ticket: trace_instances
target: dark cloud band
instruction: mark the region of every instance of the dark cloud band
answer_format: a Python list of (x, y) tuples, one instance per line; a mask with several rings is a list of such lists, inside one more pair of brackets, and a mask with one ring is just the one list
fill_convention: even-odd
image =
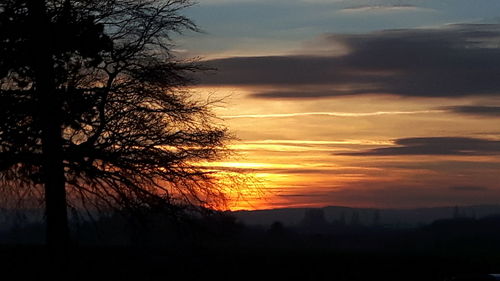
[(500, 106), (453, 106), (451, 107), (445, 107), (440, 109), (451, 111), (450, 112), (461, 114), (477, 116), (482, 117), (500, 117)]
[(468, 192), (485, 191), (489, 190), (489, 188), (482, 186), (451, 186), (450, 189), (454, 191)]
[(254, 97), (269, 98), (318, 98), (348, 95), (371, 94), (390, 94), (402, 96), (429, 97), (459, 97), (475, 95), (500, 95), (500, 49), (496, 43), (500, 37), (500, 25), (492, 24), (466, 24), (433, 29), (416, 29), (394, 30), (352, 35), (339, 35), (335, 34), (325, 35), (322, 41), (332, 45), (344, 45), (348, 50), (347, 54), (340, 56), (316, 56), (312, 55), (302, 56), (279, 56), (231, 58), (207, 61), (207, 65), (217, 68), (218, 74), (199, 77), (201, 84), (218, 85), (269, 85), (279, 90), (255, 93)]
[(423, 138), (405, 138), (396, 140), (394, 146), (378, 148), (357, 152), (337, 154), (338, 155), (363, 156), (387, 156), (410, 155), (454, 155), (463, 156), (486, 155), (496, 155), (500, 154), (500, 141), (476, 138), (454, 137), (425, 137)]

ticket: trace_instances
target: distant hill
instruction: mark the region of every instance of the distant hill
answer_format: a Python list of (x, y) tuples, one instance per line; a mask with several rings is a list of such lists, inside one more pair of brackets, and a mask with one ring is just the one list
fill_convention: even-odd
[[(347, 224), (354, 223), (358, 223), (364, 225), (372, 225), (377, 224), (392, 227), (414, 227), (428, 224), (440, 219), (461, 218), (481, 218), (500, 214), (500, 205), (479, 205), (475, 206), (443, 207), (406, 209), (385, 209), (363, 208), (355, 208), (336, 206), (331, 206), (320, 208), (324, 212), (325, 218), (328, 222), (335, 222), (342, 221)], [(284, 208), (282, 209), (256, 210), (254, 211), (237, 211), (233, 213), (238, 220), (248, 225), (254, 225), (269, 226), (274, 222), (278, 221), (288, 226), (293, 226), (299, 224), (303, 218), (306, 211), (312, 208)]]

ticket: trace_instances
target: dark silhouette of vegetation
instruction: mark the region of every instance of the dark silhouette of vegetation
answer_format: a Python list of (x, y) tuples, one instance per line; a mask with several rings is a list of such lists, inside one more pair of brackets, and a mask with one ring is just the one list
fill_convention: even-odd
[[(97, 276), (106, 280), (119, 280), (133, 277), (143, 280), (164, 280), (166, 275), (172, 278), (191, 280), (218, 278), (218, 280), (255, 280), (264, 277), (307, 280), (419, 280), (440, 281), (463, 280), (490, 280), (487, 274), (500, 272), (500, 220), (498, 216), (484, 217), (480, 219), (466, 218), (439, 220), (422, 227), (404, 229), (377, 227), (371, 224), (363, 226), (342, 225), (331, 222), (328, 229), (310, 230), (304, 225), (288, 226), (276, 221), (267, 227), (244, 226), (228, 213), (215, 213), (204, 215), (196, 215), (180, 221), (159, 211), (147, 208), (143, 210), (149, 219), (141, 222), (147, 226), (134, 228), (120, 216), (109, 216), (96, 221), (98, 228), (88, 221), (79, 225), (82, 246), (76, 249), (69, 265), (70, 270), (79, 273), (74, 280), (87, 280)], [(36, 279), (33, 275), (48, 269), (43, 266), (47, 261), (39, 259), (42, 252), (35, 246), (12, 247), (0, 245), (0, 261), (8, 265), (2, 273), (11, 272), (28, 280)], [(39, 226), (27, 224), (13, 227), (14, 235), (8, 232), (0, 234), (0, 242), (12, 239), (31, 239), (16, 234), (41, 232)], [(27, 265), (40, 271), (21, 271)], [(226, 267), (221, 272), (213, 269), (222, 264)], [(82, 265), (88, 266), (87, 270), (81, 271)]]
[(185, 87), (191, 83), (189, 74), (200, 69), (196, 62), (176, 59), (172, 53), (172, 34), (198, 30), (195, 24), (182, 14), (183, 9), (191, 5), (188, 0), (5, 0), (0, 5), (0, 180), (3, 186), (3, 198), (32, 202), (42, 199), (46, 208), (47, 243), (55, 248), (64, 248), (69, 238), (67, 210), (88, 210), (90, 216), (94, 211), (110, 209), (134, 212), (147, 208), (163, 208), (167, 211), (182, 206), (205, 209), (218, 206), (224, 200), (224, 185), (220, 184), (218, 175), (200, 166), (198, 162), (218, 159), (228, 153), (224, 146), (229, 138), (226, 129), (216, 124), (210, 110), (211, 102), (201, 102), (192, 98)]

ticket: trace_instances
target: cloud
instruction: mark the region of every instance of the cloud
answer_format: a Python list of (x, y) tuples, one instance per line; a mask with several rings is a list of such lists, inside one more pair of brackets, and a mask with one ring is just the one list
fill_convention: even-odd
[(409, 138), (397, 139), (394, 146), (371, 149), (359, 152), (340, 153), (336, 155), (364, 156), (387, 156), (410, 155), (459, 155), (463, 156), (500, 154), (500, 141), (476, 138), (456, 137), (423, 137), (421, 138)]
[(387, 111), (365, 112), (361, 112), (357, 113), (353, 112), (305, 112), (297, 113), (263, 114), (254, 114), (236, 115), (220, 116), (223, 118), (229, 119), (252, 118), (277, 118), (300, 117), (308, 116), (333, 117), (367, 117), (389, 115), (411, 115), (418, 114), (441, 113), (446, 111), (440, 110), (421, 110), (419, 111)]
[[(322, 197), (327, 202), (342, 202), (341, 204), (356, 206), (370, 206), (368, 207), (380, 206), (392, 208), (405, 208), (422, 207), (467, 205), (486, 204), (497, 204), (498, 197), (499, 193), (498, 189), (492, 188), (485, 192), (458, 192), (455, 190), (450, 190), (447, 186), (443, 186), (439, 183), (431, 184), (425, 186), (405, 185), (405, 183), (398, 182), (398, 183), (367, 184), (371, 187), (366, 189), (358, 188), (352, 188), (338, 189), (334, 190)], [(328, 190), (327, 186), (322, 190)]]
[(340, 13), (347, 14), (370, 13), (382, 13), (401, 12), (405, 12), (428, 11), (432, 11), (432, 9), (427, 9), (423, 8), (413, 5), (364, 5), (360, 6), (350, 7), (344, 8), (339, 10)]
[(254, 85), (271, 86), (277, 90), (258, 92), (252, 96), (262, 98), (318, 98), (366, 94), (389, 94), (413, 97), (459, 97), (476, 95), (493, 96), (500, 96), (500, 63), (500, 50), (497, 43), (500, 39), (500, 25), (492, 24), (463, 24), (430, 29), (410, 29), (390, 30), (360, 34), (327, 34), (322, 39), (323, 44), (344, 45), (347, 51), (344, 55), (307, 55), (252, 57), (238, 57), (206, 61), (207, 64), (218, 69), (218, 74), (199, 77), (202, 84), (239, 85)]
[(433, 158), (431, 161), (415, 161), (411, 160), (407, 161), (400, 161), (400, 159), (396, 159), (392, 161), (388, 160), (382, 162), (376, 161), (370, 164), (365, 162), (354, 164), (352, 164), (369, 168), (372, 167), (382, 169), (388, 169), (393, 170), (397, 169), (408, 170), (421, 170), (423, 169), (437, 171), (441, 173), (456, 174), (464, 171), (475, 172), (489, 172), (496, 173), (496, 171), (500, 170), (500, 162), (492, 162), (491, 160), (477, 161), (459, 161), (455, 159), (453, 160), (442, 160)]
[(481, 117), (500, 117), (500, 106), (471, 106), (468, 105), (464, 106), (457, 106), (445, 107), (441, 109), (447, 110), (451, 112), (460, 114), (471, 115)]
[(485, 191), (489, 190), (489, 188), (482, 186), (451, 186), (450, 189), (456, 191), (472, 192), (477, 191)]
[(282, 197), (322, 197), (328, 194), (329, 193), (324, 193), (306, 194), (298, 193), (295, 193), (291, 194), (280, 194), (277, 196)]

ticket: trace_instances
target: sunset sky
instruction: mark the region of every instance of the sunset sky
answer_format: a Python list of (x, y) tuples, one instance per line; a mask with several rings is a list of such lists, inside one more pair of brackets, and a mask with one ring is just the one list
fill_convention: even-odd
[(239, 153), (237, 157), (215, 164), (223, 168), (239, 168), (253, 173), (265, 190), (264, 195), (247, 195), (246, 200), (233, 203), (234, 209), (322, 206), (333, 205), (394, 208), (484, 204), (500, 202), (500, 1), (496, 0), (273, 0), (200, 0), (198, 4), (187, 10), (187, 14), (205, 31), (200, 34), (191, 33), (179, 38), (176, 53), (186, 57), (198, 56), (219, 71), (201, 76), (195, 91), (216, 98), (224, 97), (224, 105), (216, 110), (223, 121), (240, 140), (231, 147)]

